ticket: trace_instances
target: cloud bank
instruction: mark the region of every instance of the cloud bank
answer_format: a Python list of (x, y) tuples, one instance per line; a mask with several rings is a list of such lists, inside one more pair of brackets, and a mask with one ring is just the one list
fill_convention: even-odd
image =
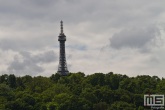
[(60, 21), (64, 20), (64, 32), (67, 37), (66, 46), (66, 50), (68, 67), (70, 72), (76, 72), (81, 71), (86, 73), (84, 74), (91, 74), (97, 72), (102, 72), (106, 73), (112, 71), (116, 73), (126, 74), (130, 76), (134, 76), (143, 74), (156, 75), (164, 78), (164, 69), (163, 65), (165, 65), (164, 60), (165, 48), (164, 44), (165, 28), (165, 12), (164, 1), (160, 0), (147, 0), (143, 1), (131, 0), (119, 0), (115, 1), (111, 0), (101, 0), (103, 1), (95, 0), (96, 1), (82, 0), (78, 1), (74, 0), (16, 0), (13, 2), (6, 0), (4, 1), (0, 1), (0, 46), (0, 67), (1, 65), (0, 73), (3, 74), (7, 73), (8, 74), (13, 73), (19, 75), (29, 74), (34, 76), (39, 75), (49, 76), (57, 71), (59, 54), (59, 46), (58, 37), (60, 30)]

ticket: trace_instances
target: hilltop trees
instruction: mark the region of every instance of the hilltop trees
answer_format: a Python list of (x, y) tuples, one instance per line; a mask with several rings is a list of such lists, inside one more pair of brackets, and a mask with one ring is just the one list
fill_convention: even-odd
[(71, 73), (67, 76), (61, 76), (58, 74), (53, 74), (49, 77), (44, 77), (40, 76), (34, 77), (28, 75), (21, 77), (17, 77), (13, 74), (9, 75), (5, 74), (0, 76), (0, 109), (9, 110), (120, 110), (122, 109), (131, 110), (135, 109), (139, 110), (143, 110), (143, 98), (144, 94), (151, 93), (149, 94), (156, 93), (160, 93), (165, 94), (165, 80), (161, 79), (156, 76), (152, 76), (145, 75), (134, 77), (129, 77), (125, 75), (115, 74), (112, 72), (105, 74), (101, 73), (97, 73), (85, 76), (84, 73), (79, 72), (77, 73)]

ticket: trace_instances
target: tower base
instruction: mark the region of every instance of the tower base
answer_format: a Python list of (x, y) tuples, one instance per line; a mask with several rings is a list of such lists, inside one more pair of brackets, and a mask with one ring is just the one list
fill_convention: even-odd
[(65, 76), (69, 74), (69, 71), (57, 71), (57, 73), (63, 76)]

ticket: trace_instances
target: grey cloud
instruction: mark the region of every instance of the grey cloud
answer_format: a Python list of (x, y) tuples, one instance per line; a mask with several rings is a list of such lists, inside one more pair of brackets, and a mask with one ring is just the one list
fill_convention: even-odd
[(8, 68), (8, 72), (11, 74), (12, 73), (16, 74), (21, 75), (27, 74), (34, 75), (37, 73), (43, 72), (44, 70), (44, 69), (36, 64), (32, 61), (27, 59), (24, 59), (22, 62), (20, 61), (19, 60), (16, 55), (14, 58), (14, 61), (10, 64)]
[(85, 51), (87, 49), (86, 45), (82, 45), (81, 44), (77, 45), (69, 45), (65, 47), (69, 48), (73, 48), (78, 50)]
[(39, 6), (48, 6), (52, 5), (56, 2), (60, 0), (22, 0), (22, 3), (28, 4), (27, 3), (32, 5)]
[(111, 47), (116, 49), (127, 48), (136, 48), (140, 49), (142, 48), (147, 50), (146, 47), (147, 49), (149, 45), (151, 46), (152, 44), (152, 46), (156, 45), (156, 40), (158, 36), (159, 38), (160, 33), (158, 29), (157, 28), (153, 26), (154, 27), (145, 27), (147, 28), (140, 27), (142, 28), (137, 28), (125, 29), (120, 32), (113, 35), (111, 39), (110, 37), (110, 45)]
[(9, 66), (8, 69), (9, 73), (22, 74), (29, 74), (34, 75), (39, 73), (44, 72), (45, 69), (40, 65), (45, 64), (47, 64), (53, 62), (57, 61), (56, 60), (56, 55), (53, 51), (49, 51), (35, 55), (33, 55), (29, 52), (21, 51), (23, 52), (20, 52), (21, 57), (17, 56), (19, 55), (14, 56), (14, 60), (12, 62)]
[[(47, 1), (41, 0), (23, 0), (16, 0), (13, 2), (5, 0), (7, 1), (4, 2), (0, 1), (0, 17), (1, 19), (0, 24), (16, 24), (20, 22), (21, 21), (25, 22), (30, 21), (30, 22), (32, 21), (36, 22), (40, 21), (41, 22), (45, 19), (50, 17), (51, 7), (55, 7), (51, 5), (55, 4), (53, 2), (53, 0), (45, 0)], [(50, 5), (52, 6), (49, 6)]]
[[(5, 22), (14, 23), (19, 23), (16, 21), (20, 21), (20, 18), (25, 24), (27, 20), (29, 21), (33, 21), (38, 23), (47, 22), (51, 22), (58, 21), (62, 19), (68, 23), (71, 23), (76, 24), (81, 22), (90, 21), (94, 26), (92, 27), (99, 27), (99, 31), (101, 27), (97, 26), (104, 23), (104, 25), (108, 24), (105, 28), (109, 28), (107, 26), (120, 27), (120, 26), (124, 27), (125, 26), (134, 24), (137, 25), (141, 23), (150, 23), (157, 19), (156, 18), (155, 16), (159, 16), (162, 11), (164, 11), (164, 8), (157, 8), (164, 3), (161, 4), (160, 2), (156, 2), (155, 6), (154, 6), (147, 4), (144, 5), (144, 1), (140, 1), (132, 0), (133, 2), (131, 3), (127, 0), (123, 2), (124, 1), (115, 1), (115, 2), (111, 0), (109, 1), (102, 1), (96, 0), (95, 2), (93, 1), (82, 0), (78, 1), (72, 0), (15, 0), (15, 2), (11, 4), (8, 0), (8, 2), (3, 2), (2, 5), (0, 3), (0, 11), (1, 13), (0, 18), (4, 18), (2, 23)], [(143, 14), (140, 9), (139, 11), (137, 8), (143, 9)], [(11, 22), (11, 18), (12, 18), (12, 22)]]
[(23, 39), (17, 38), (5, 38), (0, 40), (0, 48), (5, 51), (6, 50), (22, 51), (23, 50), (36, 50), (36, 49), (38, 50), (45, 47), (50, 47), (54, 45), (54, 44), (57, 45), (58, 41), (54, 39), (57, 37), (46, 36), (36, 37), (34, 35), (34, 38), (30, 38), (26, 37), (26, 34), (25, 37)]
[(49, 51), (44, 53), (38, 54), (36, 55), (31, 58), (34, 62), (39, 63), (46, 63), (55, 62), (57, 59), (56, 55), (53, 51)]
[(37, 73), (43, 72), (45, 70), (43, 68), (35, 64), (29, 60), (25, 60), (22, 62), (19, 61), (17, 57), (15, 57), (14, 61), (9, 65), (8, 70), (10, 74), (12, 73), (16, 74), (21, 75), (27, 74), (34, 75)]
[[(114, 35), (110, 40), (110, 46), (115, 49), (128, 48), (140, 49), (140, 51), (145, 52), (151, 50), (150, 46), (155, 45), (153, 42), (154, 40), (157, 44), (156, 39), (156, 34), (160, 35), (155, 26), (151, 26), (144, 28), (140, 28), (152, 24), (162, 24), (164, 21), (164, 12), (165, 8), (164, 5), (165, 1), (159, 0), (160, 1), (150, 0), (143, 1), (133, 0), (97, 0), (93, 1), (87, 0), (15, 0), (11, 2), (10, 0), (1, 0), (0, 3), (0, 42), (0, 49), (3, 51), (7, 50), (11, 50), (14, 52), (20, 52), (21, 58), (15, 56), (15, 58), (9, 66), (8, 70), (17, 73), (17, 72), (24, 73), (29, 71), (30, 74), (45, 71), (41, 65), (44, 64), (51, 63), (51, 58), (54, 54), (49, 53), (50, 57), (46, 57), (46, 54), (42, 53), (40, 54), (34, 55), (35, 51), (40, 51), (43, 49), (49, 48), (49, 46), (55, 46), (55, 50), (58, 43), (57, 39), (59, 32), (59, 21), (62, 19), (64, 22), (64, 31), (68, 37), (68, 41), (70, 37), (76, 36), (75, 41), (68, 42), (68, 46), (70, 44), (74, 45), (77, 40), (83, 41), (87, 46), (71, 47), (77, 50), (82, 50), (83, 54), (87, 53), (89, 46), (91, 49), (91, 43), (95, 48), (95, 45), (101, 44), (108, 39), (108, 35)], [(22, 50), (31, 51), (31, 53), (21, 52)], [(115, 34), (113, 33), (117, 31), (122, 29), (124, 30), (120, 32)], [(98, 35), (100, 35), (101, 40), (97, 42)], [(107, 65), (104, 60), (102, 62), (103, 64)], [(98, 59), (92, 60), (97, 62)], [(54, 32), (54, 33), (50, 35), (50, 32)], [(49, 68), (51, 64), (46, 66)], [(19, 37), (14, 33), (19, 34)], [(129, 71), (129, 68), (124, 69)], [(138, 28), (131, 28), (133, 27), (140, 27)], [(89, 69), (85, 71), (89, 71), (92, 73)], [(128, 51), (128, 49), (122, 51)], [(107, 59), (109, 59), (109, 53)], [(92, 41), (89, 43), (88, 41)], [(96, 48), (96, 52), (98, 51)], [(117, 52), (114, 56), (116, 56)]]

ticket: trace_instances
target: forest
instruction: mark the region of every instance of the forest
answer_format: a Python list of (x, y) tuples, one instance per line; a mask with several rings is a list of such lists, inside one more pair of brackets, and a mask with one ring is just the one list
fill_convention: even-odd
[(150, 109), (145, 107), (144, 106), (144, 94), (165, 94), (165, 79), (157, 76), (141, 75), (134, 77), (130, 77), (126, 75), (119, 74), (115, 74), (111, 72), (105, 74), (103, 73), (97, 73), (86, 75), (81, 72), (76, 73), (71, 73), (67, 76), (61, 76), (57, 73), (53, 74), (49, 77), (37, 76), (33, 76), (28, 75), (22, 76), (16, 76), (13, 74), (6, 74), (0, 75), (0, 110), (139, 110)]

